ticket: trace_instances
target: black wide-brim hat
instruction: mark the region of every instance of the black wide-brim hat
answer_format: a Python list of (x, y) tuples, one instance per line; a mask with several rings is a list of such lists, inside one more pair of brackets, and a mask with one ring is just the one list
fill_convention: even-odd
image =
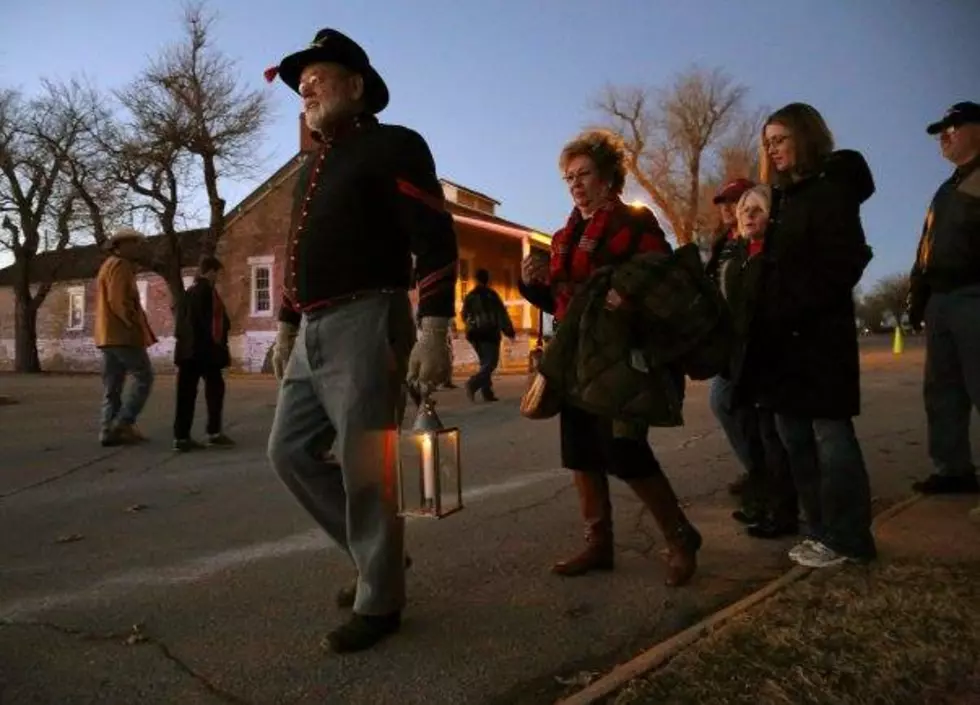
[(389, 103), (389, 93), (385, 82), (371, 64), (366, 53), (360, 45), (339, 31), (327, 28), (319, 30), (308, 47), (283, 58), (277, 66), (265, 70), (265, 79), (270, 82), (274, 81), (277, 75), (293, 90), (298, 93), (301, 72), (310, 64), (320, 62), (336, 63), (362, 76), (364, 81), (364, 94), (366, 107), (373, 115), (381, 112)]

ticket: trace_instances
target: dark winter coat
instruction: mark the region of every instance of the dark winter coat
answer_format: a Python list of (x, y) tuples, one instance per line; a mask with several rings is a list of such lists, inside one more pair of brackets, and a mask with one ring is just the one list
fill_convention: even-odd
[(956, 169), (953, 175), (939, 187), (929, 207), (917, 250), (917, 259), (910, 275), (909, 316), (913, 325), (921, 324), (930, 293), (944, 293), (980, 283), (980, 156)]
[(726, 247), (738, 239), (734, 237), (732, 229), (727, 228), (723, 228), (714, 235), (707, 260), (704, 265), (705, 272), (711, 280), (717, 283), (721, 264)]
[(466, 328), (466, 339), (473, 344), (480, 342), (500, 342), (502, 334), (513, 340), (516, 334), (512, 322), (505, 306), (498, 293), (488, 286), (479, 284), (464, 297), (461, 314)]
[[(669, 254), (651, 252), (639, 255), (624, 263), (599, 269), (571, 300), (564, 320), (544, 352), (538, 369), (568, 403), (602, 417), (660, 427), (681, 425), (685, 367), (693, 359), (703, 360), (706, 347), (714, 347), (712, 332), (718, 328), (723, 305), (711, 291), (711, 285), (705, 277), (695, 248), (688, 246)], [(616, 310), (607, 309), (606, 295), (614, 288), (627, 302)], [(722, 362), (727, 362), (727, 347), (719, 352)]]
[(222, 369), (230, 365), (230, 355), (228, 341), (230, 322), (222, 300), (209, 280), (205, 278), (197, 278), (185, 292), (177, 312), (175, 330), (174, 362), (178, 365), (190, 363), (203, 367), (215, 367)]
[(382, 290), (408, 290), (414, 278), (418, 283), (417, 316), (453, 318), (455, 311), (455, 287), (457, 272), (457, 240), (429, 147), (420, 134), (402, 126), (379, 124), (373, 116), (362, 116), (336, 134), (304, 158), (295, 188), (290, 231), (287, 239), (282, 303), (278, 320), (298, 326), (304, 314), (341, 304), (360, 294)]
[(750, 256), (750, 245), (748, 240), (740, 238), (727, 241), (717, 255), (714, 275), (716, 283), (728, 306), (734, 330), (735, 340), (733, 344), (733, 353), (728, 368), (721, 375), (728, 379), (737, 379), (744, 364), (748, 341), (756, 309), (758, 305), (759, 287), (764, 261), (761, 255)]
[(810, 418), (848, 418), (860, 414), (860, 375), (853, 292), (872, 256), (861, 222), (860, 207), (875, 191), (872, 174), (861, 153), (844, 149), (829, 156), (817, 172), (784, 188), (775, 189), (770, 223), (765, 240), (759, 297), (740, 385), (761, 402), (779, 413)]

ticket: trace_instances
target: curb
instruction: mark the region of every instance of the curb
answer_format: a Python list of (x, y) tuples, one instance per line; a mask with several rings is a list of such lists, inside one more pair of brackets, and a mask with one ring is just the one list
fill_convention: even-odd
[[(730, 620), (780, 592), (790, 585), (808, 576), (814, 569), (796, 565), (786, 573), (767, 584), (755, 592), (714, 613), (692, 626), (645, 651), (627, 662), (621, 664), (583, 689), (562, 700), (557, 701), (554, 705), (591, 705), (619, 690), (630, 681), (663, 665), (689, 646), (722, 627)], [(873, 530), (910, 507), (921, 499), (922, 495), (916, 494), (889, 507), (875, 516), (872, 523)]]

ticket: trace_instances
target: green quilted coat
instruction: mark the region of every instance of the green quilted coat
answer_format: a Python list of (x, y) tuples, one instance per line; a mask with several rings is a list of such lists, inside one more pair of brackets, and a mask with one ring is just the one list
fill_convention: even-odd
[[(718, 324), (727, 310), (715, 287), (705, 275), (695, 247), (683, 247), (670, 254), (646, 253), (618, 266), (599, 269), (573, 298), (564, 317), (542, 357), (539, 370), (567, 403), (601, 416), (658, 427), (683, 426), (684, 371), (694, 352), (717, 359), (726, 366), (731, 351), (724, 342), (712, 344), (711, 335), (724, 328)], [(606, 295), (613, 287), (627, 303), (612, 312), (605, 307)]]

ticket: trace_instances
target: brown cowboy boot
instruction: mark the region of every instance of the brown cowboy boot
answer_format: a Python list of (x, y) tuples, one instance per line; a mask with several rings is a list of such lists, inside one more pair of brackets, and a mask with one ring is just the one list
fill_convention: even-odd
[(669, 586), (682, 586), (691, 580), (697, 568), (697, 553), (702, 543), (702, 537), (685, 516), (667, 477), (661, 472), (650, 477), (626, 482), (651, 512), (664, 535), (668, 547), (667, 556), (668, 575), (664, 583)]
[(556, 563), (552, 569), (553, 573), (567, 577), (581, 576), (591, 571), (602, 570), (612, 570), (614, 565), (614, 548), (612, 530), (612, 512), (609, 491), (608, 477), (603, 473), (590, 473), (579, 471), (573, 471), (574, 481), (578, 492), (585, 529), (586, 547), (581, 553), (569, 559)]

